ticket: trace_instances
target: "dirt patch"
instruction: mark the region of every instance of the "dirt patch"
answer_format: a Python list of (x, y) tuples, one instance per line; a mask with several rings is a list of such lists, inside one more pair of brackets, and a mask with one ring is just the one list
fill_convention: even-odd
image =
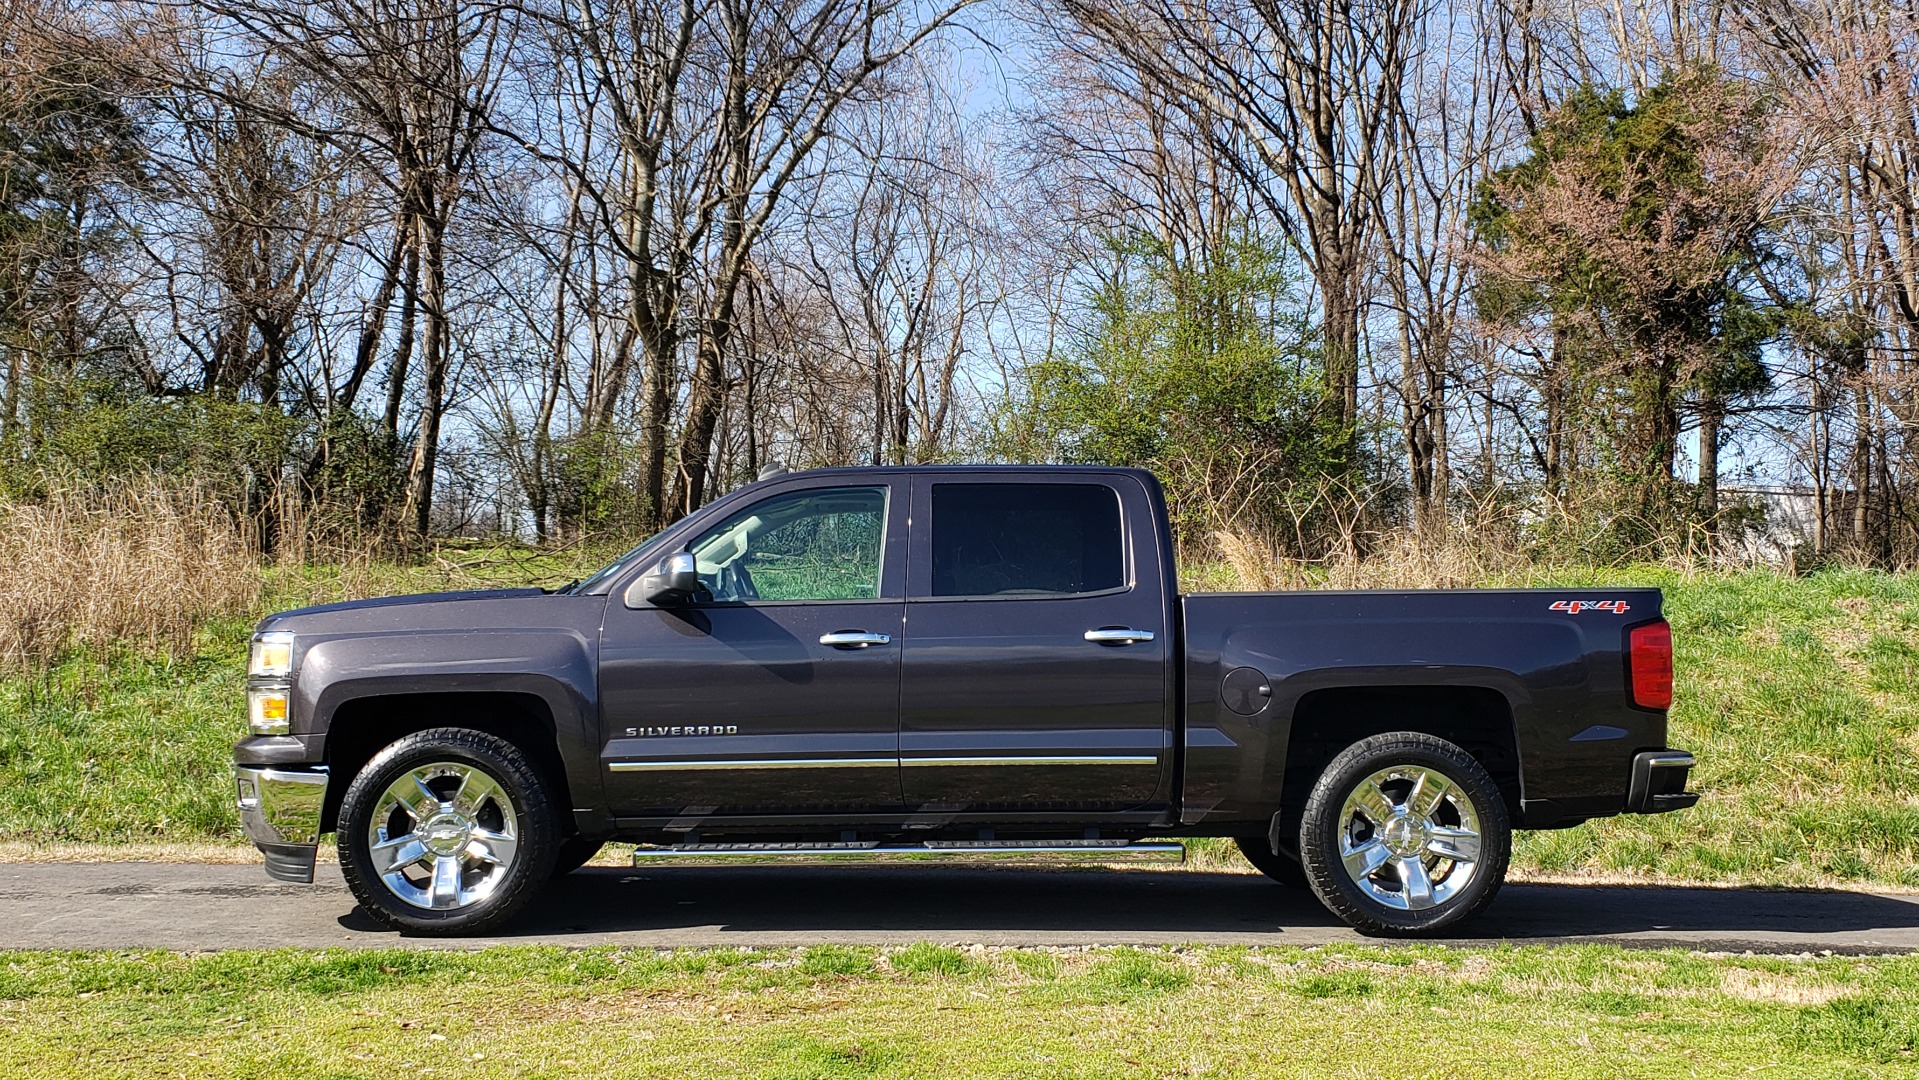
[[(263, 856), (251, 845), (202, 843), (160, 844), (87, 844), (0, 842), (0, 863), (108, 863), (135, 862), (237, 865), (260, 863)], [(322, 845), (319, 858), (324, 862), (337, 861), (330, 846)]]
[(1809, 1006), (1820, 1005), (1855, 994), (1855, 990), (1827, 983), (1807, 983), (1773, 972), (1736, 968), (1724, 974), (1722, 990), (1729, 995), (1750, 1001)]

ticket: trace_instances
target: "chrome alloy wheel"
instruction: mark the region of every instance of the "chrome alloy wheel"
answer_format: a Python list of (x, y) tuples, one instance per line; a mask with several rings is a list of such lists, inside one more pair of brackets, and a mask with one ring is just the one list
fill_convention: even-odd
[(1395, 766), (1375, 772), (1360, 782), (1345, 799), (1340, 814), (1339, 855), (1345, 874), (1374, 901), (1397, 910), (1420, 911), (1443, 905), (1468, 886), (1477, 871), (1481, 848), (1480, 822), (1470, 799), (1441, 772), (1420, 766)]
[(520, 845), (518, 823), (511, 801), (497, 781), (473, 765), (438, 761), (411, 770), (391, 783), (378, 799), (368, 832), (368, 854), (385, 887), (397, 898), (417, 908), (440, 911), (463, 908), (487, 899), (506, 877)]

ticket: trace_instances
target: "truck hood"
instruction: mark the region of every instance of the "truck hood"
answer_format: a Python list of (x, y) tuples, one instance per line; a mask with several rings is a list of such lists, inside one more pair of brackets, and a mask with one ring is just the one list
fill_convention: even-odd
[(277, 613), (264, 619), (257, 628), (258, 632), (276, 629), (296, 629), (282, 624), (309, 616), (455, 603), (483, 600), (511, 600), (549, 596), (543, 589), (525, 588), (482, 590), (464, 590), (373, 598), (299, 608)]

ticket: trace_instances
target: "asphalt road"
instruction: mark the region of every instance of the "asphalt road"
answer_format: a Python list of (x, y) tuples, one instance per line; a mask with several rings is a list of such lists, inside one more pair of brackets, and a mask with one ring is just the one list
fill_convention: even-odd
[[(315, 887), (272, 882), (255, 866), (175, 864), (19, 864), (0, 865), (0, 948), (158, 948), (200, 950), (247, 947), (456, 947), (514, 943), (645, 946), (776, 946), (826, 943), (894, 944), (920, 940), (997, 945), (1218, 944), (1311, 944), (1363, 940), (1328, 916), (1309, 896), (1250, 875), (1157, 871), (1049, 871), (947, 867), (887, 868), (589, 868), (559, 881), (503, 936), (455, 940), (402, 937), (360, 913), (333, 866), (322, 865)], [(1919, 897), (1846, 892), (1512, 884), (1483, 918), (1465, 928), (1459, 943), (1577, 941), (1735, 951), (1868, 953), (1919, 951)]]

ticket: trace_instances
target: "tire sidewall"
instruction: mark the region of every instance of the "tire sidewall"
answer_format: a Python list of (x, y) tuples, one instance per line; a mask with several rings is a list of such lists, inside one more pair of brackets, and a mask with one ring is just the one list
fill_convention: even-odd
[[(1326, 907), (1360, 932), (1390, 937), (1435, 934), (1479, 914), (1491, 903), (1504, 880), (1511, 855), (1511, 825), (1504, 798), (1486, 770), (1468, 752), (1443, 739), (1415, 733), (1393, 733), (1362, 740), (1335, 757), (1315, 784), (1302, 819), (1299, 848), (1309, 885)], [(1396, 766), (1415, 766), (1439, 772), (1469, 799), (1481, 825), (1481, 857), (1467, 888), (1441, 905), (1418, 912), (1384, 906), (1365, 893), (1349, 876), (1340, 861), (1339, 844), (1344, 824), (1340, 812), (1357, 783), (1378, 771)]]
[(562, 838), (556, 848), (556, 857), (549, 877), (556, 880), (584, 867), (604, 847), (604, 841), (596, 838), (591, 839), (578, 836)]
[(1304, 887), (1308, 884), (1305, 872), (1299, 860), (1286, 853), (1275, 853), (1270, 849), (1268, 836), (1255, 836), (1235, 837), (1235, 843), (1244, 858), (1256, 869), (1275, 883), (1292, 888)]
[[(557, 824), (544, 780), (523, 753), (499, 738), (469, 729), (432, 729), (402, 738), (379, 752), (356, 774), (342, 799), (337, 840), (343, 877), (363, 908), (379, 920), (402, 931), (448, 934), (477, 932), (499, 925), (517, 914), (551, 875), (557, 850)], [(415, 907), (391, 892), (372, 863), (368, 840), (370, 817), (384, 791), (399, 777), (420, 766), (445, 761), (478, 768), (491, 777), (505, 794), (518, 821), (520, 840), (506, 878), (487, 898), (462, 908), (437, 911)]]

